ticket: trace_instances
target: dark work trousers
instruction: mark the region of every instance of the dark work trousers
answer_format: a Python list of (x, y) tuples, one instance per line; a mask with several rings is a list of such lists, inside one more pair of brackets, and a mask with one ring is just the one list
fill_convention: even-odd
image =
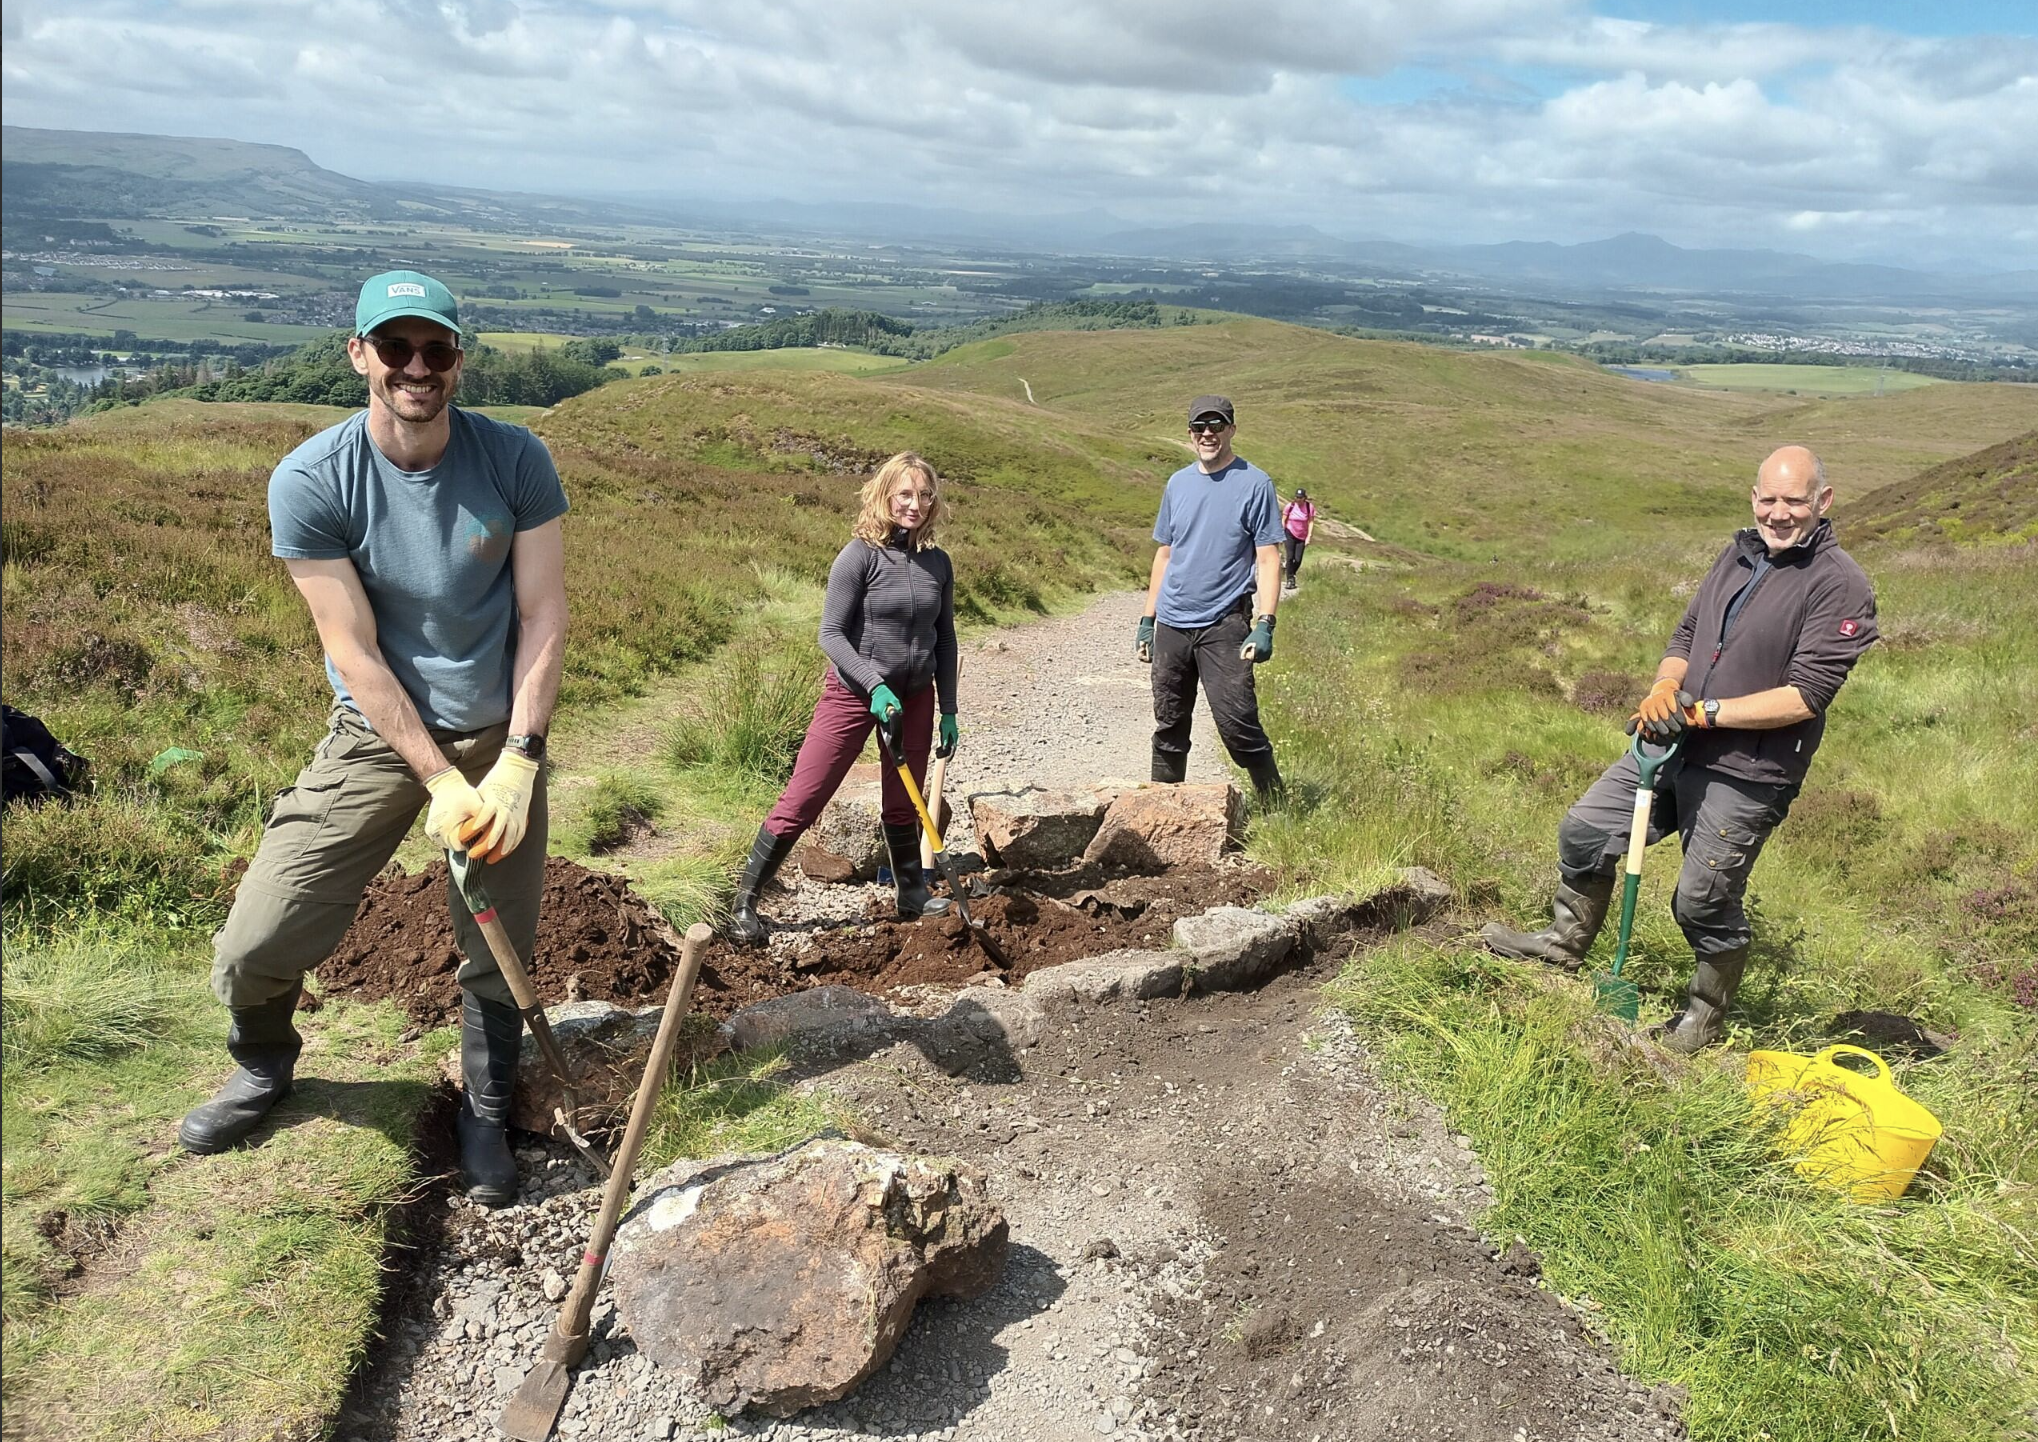
[[(1746, 947), (1752, 938), (1743, 903), (1749, 877), (1769, 834), (1785, 819), (1799, 786), (1751, 782), (1716, 770), (1674, 763), (1659, 779), (1648, 837), (1651, 846), (1674, 830), (1682, 838), (1683, 862), (1673, 900), (1673, 914), (1699, 959)], [(1566, 881), (1576, 888), (1590, 875), (1617, 875), (1626, 851), (1639, 772), (1632, 754), (1625, 754), (1594, 783), (1559, 824), (1559, 862)]]
[(1272, 768), (1273, 748), (1260, 723), (1252, 664), (1238, 654), (1250, 631), (1250, 596), (1218, 621), (1201, 629), (1179, 630), (1162, 623), (1156, 625), (1151, 672), (1155, 725), (1152, 747), (1152, 780), (1178, 782), (1185, 779), (1197, 687), (1200, 680), (1221, 739), (1235, 763), (1256, 776)]
[[(787, 786), (763, 824), (765, 829), (782, 840), (794, 840), (814, 824), (861, 754), (876, 722), (867, 700), (843, 685), (831, 668)], [(899, 698), (904, 712), (901, 747), (916, 784), (923, 786), (934, 722), (936, 689), (930, 685)], [(917, 815), (892, 762), (880, 756), (882, 814), (885, 824), (918, 826)]]
[(1284, 533), (1283, 539), (1285, 548), (1285, 575), (1288, 582), (1293, 583), (1298, 577), (1307, 543), (1303, 539)]

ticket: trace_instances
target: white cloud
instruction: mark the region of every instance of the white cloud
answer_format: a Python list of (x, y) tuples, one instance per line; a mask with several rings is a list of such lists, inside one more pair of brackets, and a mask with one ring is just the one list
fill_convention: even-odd
[[(286, 3), (25, 0), (5, 10), (4, 115), (14, 124), (225, 135), (290, 144), (347, 173), (532, 190), (910, 202), (1016, 213), (1106, 206), (1135, 223), (1251, 217), (1418, 238), (1588, 237), (1625, 229), (1656, 230), (1684, 243), (1745, 243), (1788, 234), (1833, 254), (1897, 246), (1915, 264), (1968, 247), (2009, 264), (2038, 227), (2038, 42), (2028, 37), (1920, 40), (1862, 27), (1652, 25), (1591, 16), (1581, 0), (1336, 0), (1047, 0), (955, 6), (951, 0), (616, 0), (444, 0), (421, 8), (380, 0)], [(1407, 63), (1463, 75), (1465, 87), (1413, 104), (1362, 104), (1345, 82), (1390, 74)]]

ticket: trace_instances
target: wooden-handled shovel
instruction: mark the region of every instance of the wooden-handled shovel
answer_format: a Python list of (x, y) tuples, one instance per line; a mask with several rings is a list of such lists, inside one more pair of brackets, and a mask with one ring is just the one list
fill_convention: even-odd
[(561, 1105), (554, 1110), (554, 1122), (566, 1139), (606, 1177), (611, 1164), (577, 1129), (578, 1104), (573, 1073), (552, 1032), (536, 987), (480, 881), (481, 863), (472, 861), (467, 854), (456, 849), (446, 853), (454, 882), (487, 943), (509, 987), (514, 1000), (561, 1089)]
[(695, 923), (684, 935), (681, 957), (630, 1117), (605, 1186), (600, 1210), (573, 1283), (539, 1357), (506, 1406), (499, 1423), (502, 1432), (516, 1442), (547, 1442), (563, 1406), (571, 1384), (570, 1369), (588, 1353), (590, 1317), (619, 1221), (630, 1194), (636, 1161), (676, 1049), (679, 1033), (712, 931), (705, 923)]

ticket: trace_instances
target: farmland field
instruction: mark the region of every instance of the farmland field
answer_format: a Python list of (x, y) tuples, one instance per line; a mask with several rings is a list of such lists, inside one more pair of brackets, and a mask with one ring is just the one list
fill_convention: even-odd
[(1830, 366), (1795, 364), (1744, 363), (1740, 364), (1702, 364), (1677, 367), (1681, 375), (1701, 387), (1739, 391), (1770, 391), (1836, 397), (1886, 394), (1944, 383), (1932, 376), (1870, 366)]

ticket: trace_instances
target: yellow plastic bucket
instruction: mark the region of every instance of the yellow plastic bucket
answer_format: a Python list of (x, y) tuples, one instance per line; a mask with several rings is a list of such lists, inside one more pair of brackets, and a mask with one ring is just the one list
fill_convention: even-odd
[[(1887, 1064), (1874, 1052), (1848, 1045), (1834, 1045), (1809, 1058), (1783, 1052), (1755, 1051), (1749, 1057), (1746, 1079), (1756, 1110), (1783, 1116), (1783, 1147), (1797, 1158), (1796, 1169), (1810, 1180), (1848, 1192), (1857, 1203), (1900, 1198), (1942, 1134), (1941, 1124), (1928, 1109), (1903, 1094), (1894, 1084)], [(1876, 1068), (1872, 1076), (1837, 1063), (1841, 1056), (1863, 1057)]]

